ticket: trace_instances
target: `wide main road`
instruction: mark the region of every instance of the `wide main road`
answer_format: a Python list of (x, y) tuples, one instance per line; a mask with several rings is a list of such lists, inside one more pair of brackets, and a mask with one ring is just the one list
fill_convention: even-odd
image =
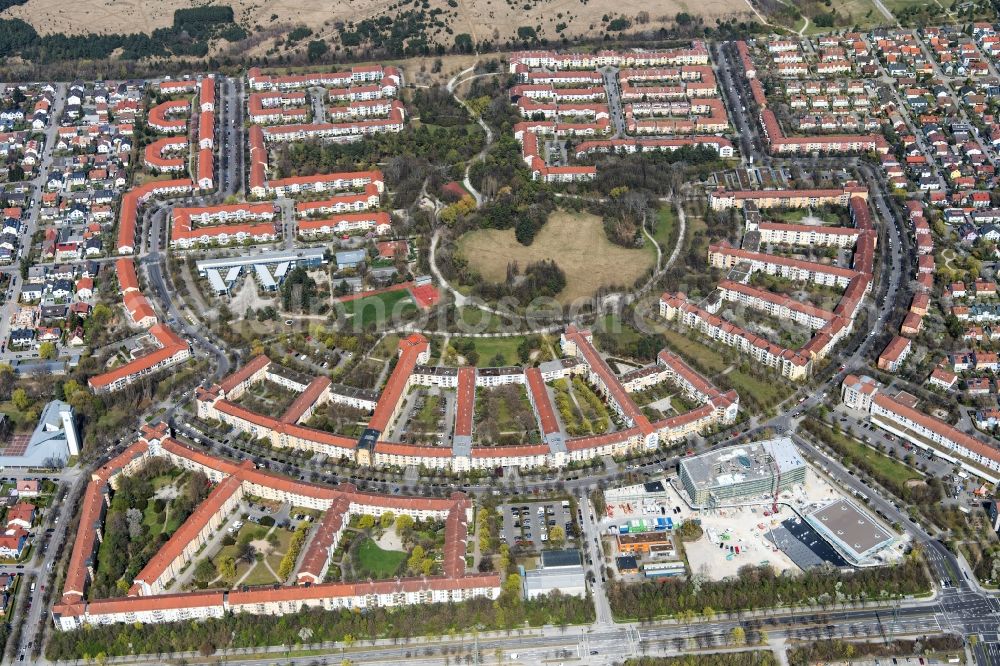
[[(405, 660), (440, 664), (444, 654), (470, 653), (477, 664), (493, 661), (498, 651), (503, 659), (528, 664), (557, 662), (561, 659), (572, 659), (573, 663), (600, 665), (616, 663), (629, 656), (672, 654), (691, 650), (692, 642), (708, 648), (725, 646), (735, 627), (741, 627), (751, 637), (763, 631), (772, 645), (782, 645), (786, 641), (810, 641), (839, 638), (884, 640), (906, 636), (920, 636), (953, 630), (961, 633), (996, 632), (997, 603), (994, 599), (985, 622), (946, 610), (962, 603), (957, 596), (945, 593), (942, 598), (914, 605), (851, 610), (805, 611), (800, 613), (695, 621), (690, 623), (670, 622), (633, 623), (568, 627), (548, 627), (505, 634), (496, 632), (440, 640), (417, 639), (401, 642), (380, 639), (372, 643), (347, 649), (341, 644), (327, 644), (303, 656), (291, 656), (284, 645), (263, 649), (252, 655), (239, 651), (228, 651), (223, 658), (230, 663), (273, 665), (278, 658), (282, 664), (308, 665), (323, 657), (348, 658), (352, 663), (395, 664)], [(128, 664), (163, 664), (163, 656), (128, 658)], [(175, 654), (174, 659), (197, 655)], [(954, 596), (955, 604), (947, 602)]]

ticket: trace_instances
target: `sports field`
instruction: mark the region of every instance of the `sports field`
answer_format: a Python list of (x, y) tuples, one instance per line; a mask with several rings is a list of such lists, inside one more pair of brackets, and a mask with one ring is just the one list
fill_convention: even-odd
[(655, 260), (655, 255), (643, 249), (628, 249), (612, 244), (606, 237), (600, 218), (592, 214), (555, 211), (530, 246), (524, 246), (517, 242), (514, 230), (481, 229), (465, 234), (458, 242), (459, 253), (468, 260), (471, 267), (488, 280), (496, 282), (505, 280), (508, 261), (516, 260), (522, 271), (528, 264), (551, 258), (566, 274), (567, 286), (557, 297), (563, 304), (592, 296), (600, 286), (615, 285), (631, 289), (636, 279), (642, 276)]

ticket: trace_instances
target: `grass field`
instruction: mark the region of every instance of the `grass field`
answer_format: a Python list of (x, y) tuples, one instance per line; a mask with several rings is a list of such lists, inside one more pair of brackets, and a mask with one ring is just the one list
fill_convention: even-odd
[(524, 340), (523, 336), (515, 336), (511, 337), (457, 339), (461, 340), (471, 340), (479, 354), (479, 365), (492, 365), (492, 360), (495, 356), (503, 356), (503, 365), (516, 365), (520, 363), (517, 351), (520, 344)]
[[(753, 396), (757, 403), (766, 407), (773, 406), (789, 395), (795, 387), (788, 381), (775, 381), (770, 378), (758, 378), (743, 372), (737, 368), (726, 374), (728, 381), (741, 396)], [(718, 352), (696, 340), (692, 340), (673, 330), (663, 329), (662, 333), (666, 342), (666, 346), (686, 358), (691, 359), (714, 375), (722, 372), (729, 366)]]
[(738, 370), (735, 370), (727, 375), (735, 390), (742, 396), (753, 396), (759, 404), (770, 407), (780, 402), (793, 392), (796, 387), (790, 381), (782, 378), (780, 382), (773, 378), (758, 378)]
[(276, 578), (262, 561), (257, 563), (250, 572), (243, 580), (242, 585), (252, 586), (265, 585), (269, 585), (281, 582)]
[(694, 359), (703, 367), (715, 373), (721, 372), (728, 366), (718, 353), (696, 341), (692, 340), (681, 334), (665, 328), (662, 333), (669, 348), (686, 357)]
[(424, 433), (429, 432), (433, 432), (441, 417), (438, 410), (441, 406), (442, 396), (439, 395), (427, 394), (422, 408), (411, 414), (411, 422), (410, 429), (414, 431)]
[(355, 321), (360, 320), (362, 327), (366, 327), (374, 323), (380, 324), (398, 317), (407, 315), (416, 311), (416, 306), (407, 290), (399, 290), (375, 295), (350, 301), (343, 303), (345, 311)]
[[(677, 228), (677, 218), (676, 211), (672, 205), (668, 203), (661, 206), (657, 211), (652, 235), (661, 246), (665, 260), (670, 254), (676, 242)], [(655, 259), (655, 249), (650, 246), (653, 251), (653, 255)]]
[(385, 579), (394, 576), (399, 570), (407, 558), (407, 553), (400, 551), (388, 551), (381, 548), (370, 538), (366, 538), (359, 546), (356, 552), (355, 570), (363, 577), (370, 577), (376, 579)]
[[(861, 30), (890, 23), (877, 8), (872, 0), (833, 0), (830, 9), (835, 11), (839, 16), (849, 18), (848, 23), (852, 26), (857, 25)], [(825, 32), (830, 32), (830, 28), (817, 27), (811, 22), (804, 34), (813, 34)]]
[(458, 320), (467, 328), (463, 329), (464, 332), (485, 333), (495, 333), (503, 331), (506, 328), (510, 330), (509, 322), (506, 322), (498, 315), (469, 306), (464, 306), (458, 309)]
[(24, 433), (31, 432), (37, 424), (37, 419), (41, 409), (41, 405), (34, 405), (30, 407), (25, 411), (18, 410), (11, 401), (0, 402), (0, 411), (14, 424), (13, 431), (16, 433)]
[(567, 286), (557, 297), (560, 302), (567, 303), (593, 295), (598, 288), (604, 285), (630, 286), (655, 262), (655, 254), (643, 249), (628, 249), (612, 244), (604, 234), (601, 218), (590, 214), (558, 211), (552, 214), (531, 245), (526, 247), (517, 242), (513, 230), (480, 229), (467, 234), (458, 240), (459, 253), (469, 261), (470, 266), (489, 281), (498, 282), (505, 280), (508, 262), (516, 259), (522, 271), (529, 263), (552, 258), (566, 274)]
[(901, 462), (886, 455), (842, 433), (834, 433), (831, 429), (827, 428), (840, 445), (850, 452), (851, 456), (860, 461), (864, 461), (874, 469), (876, 473), (890, 479), (900, 486), (911, 480), (923, 479), (922, 475)]

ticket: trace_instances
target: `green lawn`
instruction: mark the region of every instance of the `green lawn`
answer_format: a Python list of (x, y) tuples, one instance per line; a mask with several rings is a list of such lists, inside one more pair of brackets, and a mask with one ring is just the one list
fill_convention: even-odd
[(596, 321), (592, 331), (597, 332), (603, 332), (616, 337), (620, 342), (623, 347), (634, 347), (639, 341), (641, 337), (640, 333), (631, 325), (623, 321), (616, 315), (605, 315)]
[(849, 451), (851, 456), (858, 460), (863, 460), (879, 474), (901, 486), (910, 480), (923, 479), (922, 475), (901, 462), (882, 453), (842, 433), (834, 433), (831, 429), (827, 428), (839, 444)]
[(416, 306), (407, 290), (397, 290), (353, 300), (343, 303), (345, 312), (355, 320), (360, 320), (362, 326), (366, 327), (374, 323), (381, 324), (394, 318), (408, 315), (416, 311)]
[(490, 312), (483, 311), (478, 308), (469, 306), (465, 306), (458, 309), (459, 319), (465, 325), (471, 329), (465, 332), (475, 332), (492, 333), (501, 332), (505, 324), (501, 317)]
[(503, 357), (503, 365), (516, 365), (520, 364), (518, 353), (518, 348), (524, 339), (523, 335), (511, 337), (483, 338), (456, 339), (464, 342), (471, 341), (479, 355), (479, 365), (485, 366), (491, 364), (491, 359), (498, 355)]
[(42, 405), (33, 405), (23, 412), (19, 410), (9, 401), (0, 402), (0, 412), (4, 413), (7, 417), (14, 425), (13, 429), (15, 433), (22, 433), (32, 431), (37, 424), (37, 420)]
[[(677, 218), (676, 211), (672, 204), (666, 203), (659, 208), (656, 212), (655, 220), (653, 224), (652, 236), (662, 247), (664, 259), (669, 256), (676, 242), (677, 228)], [(650, 245), (654, 258), (655, 256), (655, 249)]]
[(389, 551), (381, 549), (371, 538), (366, 538), (359, 546), (356, 552), (356, 568), (362, 577), (371, 577), (375, 579), (386, 579), (395, 575), (401, 568), (407, 557), (407, 553), (400, 551)]
[(662, 333), (666, 341), (666, 346), (684, 357), (690, 358), (696, 361), (704, 368), (712, 372), (721, 372), (728, 366), (719, 353), (700, 343), (672, 330), (663, 328)]
[(370, 355), (375, 358), (386, 360), (394, 356), (397, 352), (400, 336), (396, 335), (386, 335), (372, 351)]
[(241, 584), (250, 586), (265, 585), (270, 585), (277, 582), (282, 582), (277, 579), (266, 566), (264, 562), (258, 562)]
[(726, 376), (740, 396), (753, 396), (759, 405), (768, 408), (778, 403), (793, 392), (795, 387), (790, 380), (774, 378), (766, 378), (762, 379), (746, 374), (739, 370), (735, 370)]
[[(783, 379), (754, 377), (736, 368), (724, 376), (741, 397), (753, 396), (758, 406), (765, 409), (772, 406), (787, 397), (795, 388), (792, 382)], [(667, 347), (692, 362), (697, 370), (699, 364), (709, 375), (709, 380), (726, 369), (727, 365), (720, 352), (673, 330), (662, 328), (661, 331), (665, 339)]]
[(422, 408), (411, 416), (414, 429), (424, 432), (433, 431), (436, 427), (440, 417), (439, 408), (441, 406), (442, 396), (429, 394), (424, 396), (424, 404)]
[(150, 481), (155, 491), (167, 486), (176, 483), (180, 483), (180, 478), (185, 471), (175, 467), (172, 467), (167, 473), (155, 477)]

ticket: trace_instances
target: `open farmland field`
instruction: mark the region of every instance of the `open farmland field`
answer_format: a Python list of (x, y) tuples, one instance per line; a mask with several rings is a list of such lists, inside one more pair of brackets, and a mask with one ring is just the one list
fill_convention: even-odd
[(534, 262), (551, 259), (566, 273), (567, 287), (558, 294), (558, 300), (563, 303), (591, 296), (601, 285), (621, 285), (629, 288), (653, 263), (655, 255), (643, 249), (628, 249), (612, 244), (606, 237), (600, 218), (591, 214), (555, 211), (530, 246), (524, 246), (517, 242), (514, 230), (481, 229), (465, 234), (458, 242), (459, 253), (469, 261), (470, 266), (488, 280), (496, 282), (505, 280), (508, 261), (516, 260), (522, 269)]
[[(444, 18), (453, 35), (439, 29), (429, 38), (451, 47), (455, 34), (468, 33), (476, 40), (505, 40), (515, 37), (519, 26), (534, 27), (541, 37), (554, 38), (586, 34), (599, 36), (605, 28), (604, 16), (634, 18), (641, 12), (648, 12), (650, 22), (638, 27), (655, 30), (670, 23), (679, 11), (702, 16), (706, 24), (714, 24), (716, 18), (751, 17), (751, 12), (744, 0), (709, 0), (699, 3), (682, 0), (666, 0), (653, 6), (641, 0), (593, 0), (584, 4), (574, 0), (462, 0), (454, 8), (445, 0), (431, 0), (425, 8), (444, 10)], [(164, 0), (154, 3), (145, 3), (134, 0), (80, 0), (71, 4), (61, 0), (30, 0), (25, 4), (7, 9), (1, 15), (7, 18), (22, 18), (42, 34), (61, 32), (67, 34), (148, 32), (171, 25), (174, 10), (205, 4), (191, 0)], [(385, 14), (394, 15), (399, 11), (394, 4), (372, 0), (339, 0), (329, 3), (304, 3), (291, 0), (222, 0), (216, 4), (232, 5), (238, 23), (253, 34), (273, 28), (304, 25), (316, 31), (312, 39), (334, 36), (336, 21), (355, 22)], [(567, 24), (561, 33), (555, 30), (558, 24)]]

